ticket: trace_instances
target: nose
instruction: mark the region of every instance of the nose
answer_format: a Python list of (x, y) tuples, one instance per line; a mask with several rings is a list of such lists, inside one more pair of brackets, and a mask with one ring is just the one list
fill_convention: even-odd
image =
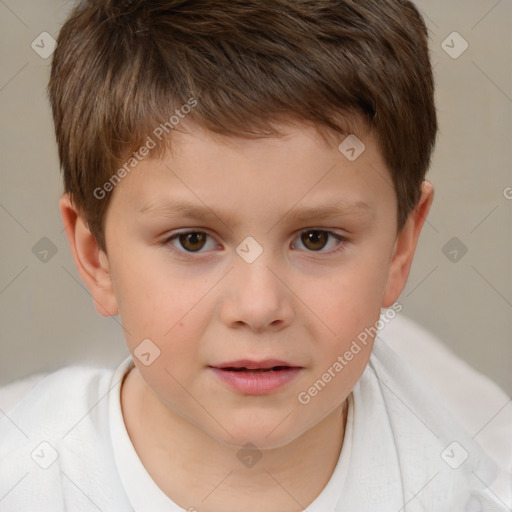
[(229, 281), (225, 283), (227, 290), (221, 313), (223, 322), (230, 327), (237, 328), (245, 326), (256, 332), (260, 332), (267, 329), (280, 330), (291, 324), (294, 314), (292, 306), (293, 295), (282, 272), (264, 251), (256, 261), (249, 263), (240, 258), (235, 264), (235, 268), (230, 272)]

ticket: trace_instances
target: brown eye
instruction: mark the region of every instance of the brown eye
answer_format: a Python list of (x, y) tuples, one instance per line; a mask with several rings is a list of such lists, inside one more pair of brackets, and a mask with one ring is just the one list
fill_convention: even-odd
[(321, 254), (333, 254), (344, 249), (347, 239), (343, 236), (329, 230), (317, 229), (310, 229), (302, 232), (300, 236), (297, 240), (304, 246), (306, 252), (317, 252)]
[(179, 241), (183, 248), (190, 252), (195, 252), (201, 250), (204, 246), (206, 242), (207, 237), (207, 233), (197, 232), (190, 232), (184, 233), (178, 235), (177, 237)]
[(179, 232), (169, 237), (162, 242), (162, 244), (180, 257), (190, 258), (192, 254), (196, 254), (199, 256), (206, 256), (206, 253), (211, 252), (209, 249), (218, 249), (219, 247), (212, 236), (206, 232), (190, 230)]
[(301, 236), (301, 240), (305, 247), (313, 251), (317, 251), (323, 249), (327, 243), (329, 238), (329, 233), (325, 231), (313, 230), (304, 232)]

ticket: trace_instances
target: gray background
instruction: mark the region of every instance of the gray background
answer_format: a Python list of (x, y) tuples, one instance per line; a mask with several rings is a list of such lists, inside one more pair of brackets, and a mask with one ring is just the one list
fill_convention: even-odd
[[(436, 80), (440, 133), (431, 170), (427, 176), (436, 188), (435, 201), (421, 238), (408, 284), (402, 295), (403, 312), (436, 335), (458, 355), (499, 384), (507, 393), (512, 394), (512, 314), (512, 198), (512, 143), (512, 0), (434, 0), (417, 2), (431, 32), (431, 48)], [(62, 186), (49, 105), (45, 95), (50, 59), (43, 59), (30, 46), (44, 30), (55, 38), (72, 3), (52, 0), (0, 0), (0, 107), (2, 114), (0, 122), (1, 173), (0, 214), (2, 253), (0, 272), (0, 384), (35, 373), (82, 361), (115, 366), (128, 354), (117, 317), (108, 319), (96, 314), (90, 295), (76, 271), (64, 233), (58, 207)], [(33, 248), (43, 236), (52, 241), (58, 251), (44, 263), (33, 254)], [(456, 30), (470, 46), (456, 59), (443, 49), (443, 40), (452, 54), (462, 48), (460, 40), (449, 35)], [(446, 245), (455, 236), (455, 245)], [(463, 245), (468, 251), (462, 256)]]

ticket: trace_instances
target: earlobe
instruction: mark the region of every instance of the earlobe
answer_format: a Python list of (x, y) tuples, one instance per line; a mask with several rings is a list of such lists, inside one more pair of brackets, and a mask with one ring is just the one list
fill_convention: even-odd
[(82, 279), (90, 291), (97, 311), (103, 316), (109, 317), (118, 314), (118, 307), (110, 274), (110, 268), (107, 255), (100, 249), (94, 237), (77, 211), (68, 194), (64, 194), (59, 201), (59, 205), (68, 240), (76, 267)]
[(415, 208), (410, 214), (404, 227), (397, 237), (388, 272), (388, 277), (382, 307), (389, 307), (395, 303), (405, 287), (409, 275), (420, 234), (433, 201), (434, 193), (434, 189), (432, 184), (426, 180), (422, 183), (420, 200)]

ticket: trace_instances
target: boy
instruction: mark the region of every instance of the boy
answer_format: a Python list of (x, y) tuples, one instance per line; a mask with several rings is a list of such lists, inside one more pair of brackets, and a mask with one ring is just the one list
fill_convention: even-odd
[(382, 308), (401, 309), (397, 301), (406, 283), (418, 239), (433, 198), (433, 186), (424, 180), (438, 129), (425, 23), (411, 2), (399, 0), (131, 1), (89, 0), (78, 4), (61, 30), (53, 59), (49, 91), (65, 185), (60, 207), (74, 260), (100, 314), (120, 317), (131, 355), (115, 371), (78, 367), (64, 369), (45, 378), (0, 422), (2, 499), (0, 510), (245, 511), (503, 511), (508, 509), (490, 485), (508, 477), (466, 433), (395, 354), (376, 337)]

